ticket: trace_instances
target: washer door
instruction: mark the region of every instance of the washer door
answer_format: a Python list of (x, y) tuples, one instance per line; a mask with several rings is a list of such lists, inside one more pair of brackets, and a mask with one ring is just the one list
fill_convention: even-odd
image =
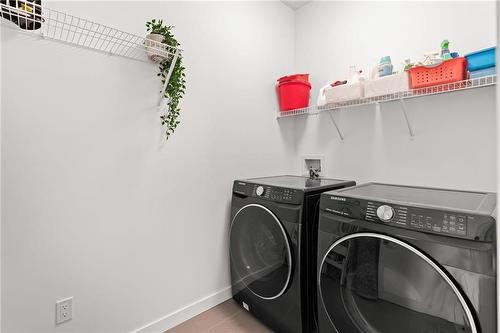
[(375, 333), (398, 332), (413, 333), (420, 332), (461, 333), (470, 332), (475, 333), (479, 330), (468, 303), (455, 283), (438, 264), (421, 251), (409, 244), (393, 237), (375, 233), (353, 233), (338, 239), (329, 249), (322, 259), (318, 276), (319, 292), (322, 304), (330, 320), (330, 324), (340, 332), (366, 332)]
[(240, 209), (233, 218), (230, 234), (230, 254), (233, 270), (248, 289), (260, 298), (267, 299), (273, 299), (279, 297), (286, 289), (290, 281), (291, 271), (291, 254), (290, 245), (283, 226), (274, 214), (264, 206), (257, 204), (249, 204)]

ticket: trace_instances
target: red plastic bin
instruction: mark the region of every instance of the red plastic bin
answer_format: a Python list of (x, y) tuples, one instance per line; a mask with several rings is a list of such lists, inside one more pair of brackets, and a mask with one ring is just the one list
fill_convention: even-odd
[(286, 81), (279, 84), (277, 88), (280, 107), (280, 111), (290, 111), (290, 110), (308, 107), (309, 103), (309, 95), (311, 87), (310, 83), (306, 82), (298, 81)]
[(288, 82), (293, 81), (299, 81), (309, 83), (309, 74), (293, 74), (295, 75), (290, 75), (279, 78), (277, 81), (280, 83)]
[(467, 76), (467, 63), (465, 57), (458, 57), (458, 58), (447, 60), (435, 66), (422, 66), (414, 67), (409, 70), (410, 78), (410, 86), (412, 89), (428, 87), (465, 80)]

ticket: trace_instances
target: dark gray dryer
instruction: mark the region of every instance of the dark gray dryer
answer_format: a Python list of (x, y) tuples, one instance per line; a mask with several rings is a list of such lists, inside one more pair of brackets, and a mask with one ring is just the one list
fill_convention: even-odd
[(496, 333), (496, 303), (495, 226), (496, 194), (370, 183), (323, 194), (321, 199), (318, 240), (318, 297), (317, 316), (320, 332), (361, 333), (420, 333), (424, 332), (455, 333)]
[(276, 332), (310, 332), (315, 330), (312, 310), (315, 303), (316, 241), (320, 194), (325, 191), (355, 185), (354, 181), (330, 179), (312, 179), (296, 176), (278, 176), (235, 181), (233, 187), (230, 235), (230, 257), (233, 298)]

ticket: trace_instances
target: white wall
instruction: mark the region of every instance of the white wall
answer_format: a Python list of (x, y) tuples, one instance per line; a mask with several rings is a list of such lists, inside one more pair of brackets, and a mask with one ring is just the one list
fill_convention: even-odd
[[(124, 332), (133, 330), (210, 295), (196, 311), (230, 296), (227, 251), (227, 229), (232, 179), (289, 172), (294, 146), (289, 144), (293, 137), (293, 125), (281, 126), (275, 120), (274, 79), (293, 70), (293, 12), (279, 2), (164, 2), (53, 2), (51, 7), (138, 34), (145, 34), (144, 22), (153, 18), (161, 18), (176, 26), (175, 33), (183, 47), (188, 89), (182, 104), (182, 124), (166, 144), (161, 145), (158, 115), (155, 108), (160, 87), (154, 66), (25, 36), (8, 29), (2, 28), (2, 160), (2, 248), (2, 332)], [(74, 320), (57, 327), (53, 324), (55, 301), (74, 296)], [(182, 314), (167, 319), (152, 329), (166, 328), (182, 318)]]
[[(282, 125), (293, 123), (297, 134), (297, 156), (310, 155), (326, 156), (326, 176), (355, 179), (359, 182), (374, 181), (442, 187), (496, 191), (497, 171), (496, 146), (495, 87), (406, 101), (409, 115), (416, 137), (411, 141), (399, 104), (395, 102), (380, 105), (380, 113), (372, 106), (353, 108), (334, 113), (346, 140), (341, 142), (327, 115), (280, 119)], [(390, 55), (394, 64), (398, 67), (405, 58), (420, 59), (426, 51), (438, 50), (442, 39), (450, 39), (450, 48), (464, 54), (471, 51), (496, 45), (496, 17), (495, 2), (369, 2), (346, 1), (342, 2), (313, 2), (296, 11), (296, 71), (310, 73), (313, 85), (312, 100), (316, 100), (318, 89), (326, 83), (347, 78), (349, 66), (356, 65), (367, 72), (381, 56)], [(300, 160), (295, 165), (299, 172)]]

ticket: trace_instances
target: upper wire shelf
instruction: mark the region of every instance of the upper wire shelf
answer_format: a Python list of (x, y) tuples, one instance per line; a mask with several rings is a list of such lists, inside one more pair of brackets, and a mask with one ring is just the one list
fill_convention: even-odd
[(363, 105), (400, 100), (431, 95), (439, 94), (488, 86), (496, 84), (496, 75), (481, 77), (452, 83), (405, 91), (384, 95), (366, 98), (362, 98), (343, 102), (329, 104), (322, 106), (315, 106), (287, 111), (279, 111), (278, 118), (304, 115), (317, 114), (321, 112)]
[(32, 33), (61, 42), (94, 50), (145, 62), (149, 62), (148, 56), (152, 56), (159, 60), (177, 56), (181, 51), (178, 47), (152, 40), (82, 18), (48, 8), (36, 2), (15, 0), (1, 0), (0, 11), (3, 23), (10, 21), (9, 25), (15, 27), (17, 26), (27, 32)]

